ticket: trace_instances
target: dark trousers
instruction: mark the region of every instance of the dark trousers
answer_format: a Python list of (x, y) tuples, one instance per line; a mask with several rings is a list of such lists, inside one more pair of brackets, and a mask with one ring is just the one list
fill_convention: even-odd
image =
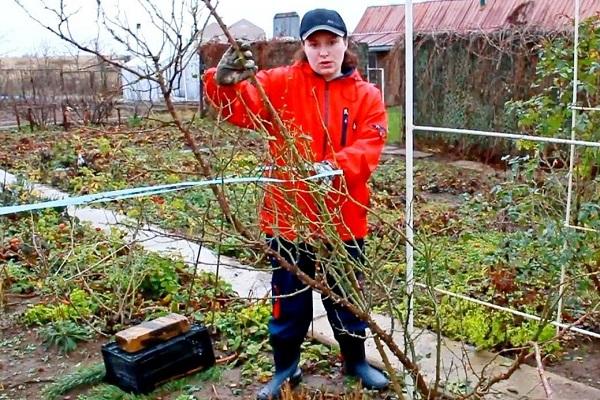
[[(269, 330), (272, 346), (290, 346), (290, 350), (300, 346), (304, 339), (313, 317), (312, 296), (312, 290), (305, 285), (292, 273), (281, 267), (275, 258), (271, 257), (271, 264), (273, 268), (272, 280), (273, 306), (273, 314), (269, 324)], [(316, 257), (312, 248), (304, 243), (295, 243), (276, 237), (268, 237), (267, 241), (271, 248), (277, 252), (288, 262), (296, 265), (305, 273), (314, 278), (316, 266)], [(328, 319), (333, 329), (336, 340), (346, 333), (363, 336), (367, 325), (346, 309), (325, 296), (322, 296), (322, 301), (327, 313)], [(351, 258), (360, 262), (364, 259), (364, 239), (345, 242), (345, 249)], [(335, 289), (335, 283), (328, 276), (329, 286)]]

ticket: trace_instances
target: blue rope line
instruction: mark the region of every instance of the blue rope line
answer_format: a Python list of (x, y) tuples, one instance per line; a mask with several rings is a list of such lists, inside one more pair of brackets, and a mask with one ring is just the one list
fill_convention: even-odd
[[(51, 208), (56, 208), (88, 204), (121, 200), (167, 193), (182, 190), (203, 186), (248, 183), (279, 183), (292, 182), (289, 180), (280, 179), (258, 176), (260, 177), (239, 177), (221, 178), (198, 181), (192, 181), (170, 184), (134, 188), (103, 192), (92, 194), (36, 203), (10, 206), (0, 207), (0, 215), (4, 215)], [(343, 174), (342, 170), (334, 170), (327, 172), (296, 180), (295, 182), (315, 180)]]

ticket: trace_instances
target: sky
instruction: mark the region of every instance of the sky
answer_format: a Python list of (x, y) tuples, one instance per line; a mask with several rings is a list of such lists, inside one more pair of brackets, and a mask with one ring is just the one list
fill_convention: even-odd
[[(33, 21), (17, 3), (18, 1), (31, 13), (43, 22), (56, 26), (56, 16), (43, 9), (42, 3), (51, 8), (60, 0), (0, 0), (2, 7), (0, 14), (0, 56), (36, 55), (69, 53), (74, 51), (37, 23)], [(218, 3), (217, 10), (227, 25), (244, 18), (264, 29), (268, 37), (272, 37), (273, 17), (276, 13), (296, 11), (301, 17), (307, 11), (314, 8), (328, 8), (337, 10), (344, 19), (349, 30), (353, 30), (367, 7), (373, 5), (400, 4), (402, 0), (272, 0), (222, 0)], [(140, 29), (149, 42), (158, 43), (162, 40), (151, 28), (152, 24), (140, 11), (140, 1), (151, 1), (162, 6), (171, 4), (170, 0), (102, 0), (106, 5), (107, 14), (116, 15), (133, 27), (140, 23)], [(67, 6), (67, 10), (73, 13), (71, 28), (74, 36), (85, 41), (92, 41), (97, 37), (95, 0), (63, 0)], [(103, 47), (118, 52), (119, 47), (106, 36), (100, 33), (100, 42)], [(175, 0), (176, 4), (186, 0)]]

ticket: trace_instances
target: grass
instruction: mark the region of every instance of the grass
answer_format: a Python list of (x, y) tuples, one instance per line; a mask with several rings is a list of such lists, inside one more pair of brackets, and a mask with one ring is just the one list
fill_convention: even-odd
[(61, 377), (44, 389), (43, 393), (45, 400), (53, 400), (61, 398), (61, 396), (67, 393), (74, 388), (86, 385), (94, 385), (101, 382), (105, 375), (105, 369), (104, 364), (100, 363), (82, 367), (67, 375)]
[(388, 119), (388, 143), (398, 144), (402, 142), (403, 136), (403, 111), (400, 106), (393, 107), (387, 107)]

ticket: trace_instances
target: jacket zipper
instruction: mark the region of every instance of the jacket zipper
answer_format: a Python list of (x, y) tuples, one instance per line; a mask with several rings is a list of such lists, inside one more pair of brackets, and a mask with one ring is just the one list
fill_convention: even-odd
[(327, 154), (327, 146), (329, 138), (327, 127), (328, 127), (329, 107), (329, 82), (325, 82), (324, 99), (324, 109), (323, 113), (324, 123), (325, 128), (324, 133), (323, 147), (322, 158)]
[(345, 147), (347, 138), (347, 133), (349, 118), (349, 112), (348, 108), (344, 108), (343, 110), (342, 121), (341, 144), (342, 147)]

